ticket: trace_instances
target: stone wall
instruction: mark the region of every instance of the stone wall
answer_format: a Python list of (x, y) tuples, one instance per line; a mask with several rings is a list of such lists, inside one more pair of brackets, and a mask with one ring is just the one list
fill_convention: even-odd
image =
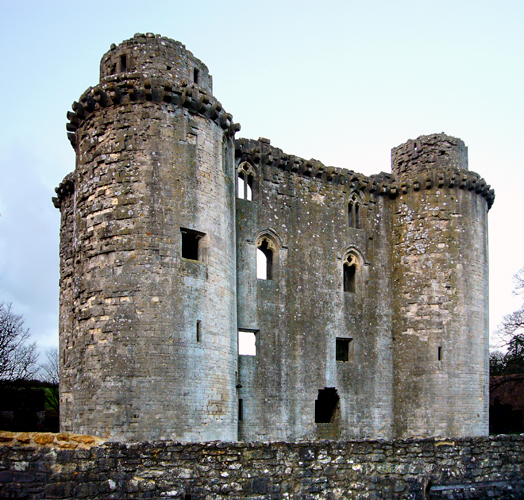
[[(239, 440), (272, 440), (392, 438), (393, 409), (392, 306), (390, 281), (389, 212), (384, 206), (383, 199), (359, 190), (355, 184), (328, 182), (321, 174), (308, 176), (298, 171), (280, 169), (271, 163), (256, 163), (250, 150), (258, 148), (263, 156), (280, 157), (285, 153), (270, 145), (269, 140), (243, 141), (236, 162), (246, 161), (254, 171), (253, 200), (237, 199), (238, 329), (256, 332), (257, 356), (239, 356), (239, 371), (243, 414), (239, 426)], [(257, 279), (256, 250), (264, 239), (270, 239), (273, 250), (273, 274), (270, 279)], [(354, 290), (344, 290), (344, 267), (349, 258), (356, 263)], [(350, 203), (359, 209), (352, 224), (348, 223)], [(336, 356), (337, 345), (345, 341), (346, 355)]]
[(433, 439), (393, 441), (333, 441), (278, 443), (201, 443), (183, 444), (171, 442), (122, 444), (101, 442), (91, 436), (41, 434), (37, 435), (0, 433), (0, 497), (5, 498), (84, 498), (89, 499), (112, 498), (168, 498), (189, 500), (219, 498), (244, 499), (334, 499), (357, 498), (361, 499), (496, 498), (524, 498), (524, 435), (438, 441)]

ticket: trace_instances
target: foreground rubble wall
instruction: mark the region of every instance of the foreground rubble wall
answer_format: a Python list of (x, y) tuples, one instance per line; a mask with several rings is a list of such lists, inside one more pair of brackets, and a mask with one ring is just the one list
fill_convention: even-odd
[(0, 433), (0, 498), (54, 499), (59, 498), (114, 499), (171, 498), (189, 500), (212, 498), (263, 499), (388, 498), (417, 499), (436, 498), (524, 498), (524, 435), (482, 437), (444, 440), (420, 439), (389, 441), (330, 441), (279, 443), (198, 443), (184, 444), (172, 442), (144, 443), (105, 443), (94, 437), (64, 434), (8, 433)]

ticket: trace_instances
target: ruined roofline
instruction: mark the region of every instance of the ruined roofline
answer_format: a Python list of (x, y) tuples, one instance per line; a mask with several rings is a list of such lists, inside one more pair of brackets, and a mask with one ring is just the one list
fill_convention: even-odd
[(101, 63), (103, 65), (105, 61), (109, 58), (111, 54), (115, 52), (120, 48), (133, 48), (138, 44), (142, 44), (145, 42), (155, 42), (165, 47), (169, 47), (183, 50), (189, 57), (199, 62), (206, 71), (208, 71), (208, 67), (189, 50), (187, 49), (185, 44), (168, 37), (163, 36), (159, 34), (147, 33), (137, 33), (132, 37), (118, 44), (112, 43), (109, 51), (102, 56)]
[(78, 102), (74, 102), (72, 106), (73, 111), (67, 113), (68, 122), (66, 126), (68, 137), (73, 147), (76, 148), (76, 131), (83, 121), (101, 109), (108, 107), (147, 102), (153, 102), (168, 106), (188, 108), (189, 112), (210, 119), (219, 125), (229, 137), (233, 137), (236, 132), (240, 130), (240, 124), (234, 123), (232, 115), (226, 112), (219, 101), (213, 96), (205, 92), (193, 84), (183, 82), (179, 85), (172, 80), (154, 77), (148, 78), (138, 72), (113, 75), (106, 78), (97, 86), (88, 88), (82, 95)]
[[(342, 168), (326, 166), (319, 161), (314, 159), (308, 160), (292, 155), (285, 154), (281, 149), (271, 146), (269, 140), (262, 138), (258, 140), (240, 138), (235, 140), (235, 155), (241, 161), (247, 161), (258, 166), (264, 165), (295, 173), (305, 177), (316, 178), (324, 182), (346, 185), (353, 191), (370, 193), (379, 196), (387, 196), (394, 199), (397, 195), (425, 189), (436, 189), (445, 187), (473, 191), (485, 198), (489, 209), (493, 204), (495, 196), (494, 191), (479, 174), (471, 171), (439, 164), (428, 165), (424, 171), (414, 173), (403, 173), (397, 176), (383, 172), (369, 176)], [(435, 134), (431, 136), (422, 136), (418, 139), (439, 137), (443, 134)], [(402, 145), (392, 151), (408, 149), (410, 146)]]
[(135, 34), (133, 38), (126, 40), (118, 45), (112, 44), (109, 51), (104, 54), (100, 63), (100, 83), (116, 74), (124, 74), (130, 72), (138, 72), (145, 76), (166, 78), (174, 80), (179, 84), (184, 81), (196, 83), (201, 89), (212, 95), (212, 77), (209, 73), (208, 67), (181, 43), (166, 37), (148, 33), (146, 34)]

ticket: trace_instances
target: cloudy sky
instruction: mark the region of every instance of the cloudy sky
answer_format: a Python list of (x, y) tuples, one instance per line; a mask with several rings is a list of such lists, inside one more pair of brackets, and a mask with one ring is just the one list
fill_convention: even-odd
[(0, 6), (0, 301), (11, 302), (16, 313), (23, 314), (33, 336), (43, 350), (57, 345), (58, 301), (58, 247), (59, 213), (51, 204), (54, 188), (74, 167), (74, 155), (65, 133), (66, 113), (85, 89), (98, 83), (99, 60), (113, 42), (117, 44), (139, 32), (152, 32), (179, 40), (208, 66), (214, 79), (214, 94), (243, 127), (238, 137), (265, 137), (288, 153), (369, 174), (390, 170), (390, 148), (420, 135), (441, 132), (463, 139), (469, 148), (469, 168), (481, 174), (496, 190), (496, 201), (490, 213), (490, 323), (493, 331), (503, 315), (515, 309), (519, 303), (512, 295), (512, 275), (524, 265), (524, 156), (522, 152), (524, 122), (524, 1), (520, 0), (439, 0), (250, 1), (184, 0), (138, 2), (131, 0), (96, 1), (4, 0)]

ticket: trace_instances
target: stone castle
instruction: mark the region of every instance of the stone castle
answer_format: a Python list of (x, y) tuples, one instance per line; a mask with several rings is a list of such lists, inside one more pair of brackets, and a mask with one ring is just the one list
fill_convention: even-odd
[[(212, 80), (207, 67), (178, 42), (152, 34), (136, 35), (103, 55), (98, 86), (88, 88), (68, 114), (68, 135), (76, 154), (76, 169), (58, 186), (54, 205), (61, 210), (60, 297), (61, 428), (65, 431), (93, 434), (114, 440), (247, 441), (471, 436), (488, 434), (488, 276), (487, 215), (495, 194), (480, 176), (468, 170), (467, 149), (461, 140), (441, 134), (418, 137), (392, 150), (392, 174), (364, 175), (286, 154), (266, 140), (234, 139), (239, 127), (212, 94)], [(252, 351), (239, 350), (239, 338), (253, 341)]]

